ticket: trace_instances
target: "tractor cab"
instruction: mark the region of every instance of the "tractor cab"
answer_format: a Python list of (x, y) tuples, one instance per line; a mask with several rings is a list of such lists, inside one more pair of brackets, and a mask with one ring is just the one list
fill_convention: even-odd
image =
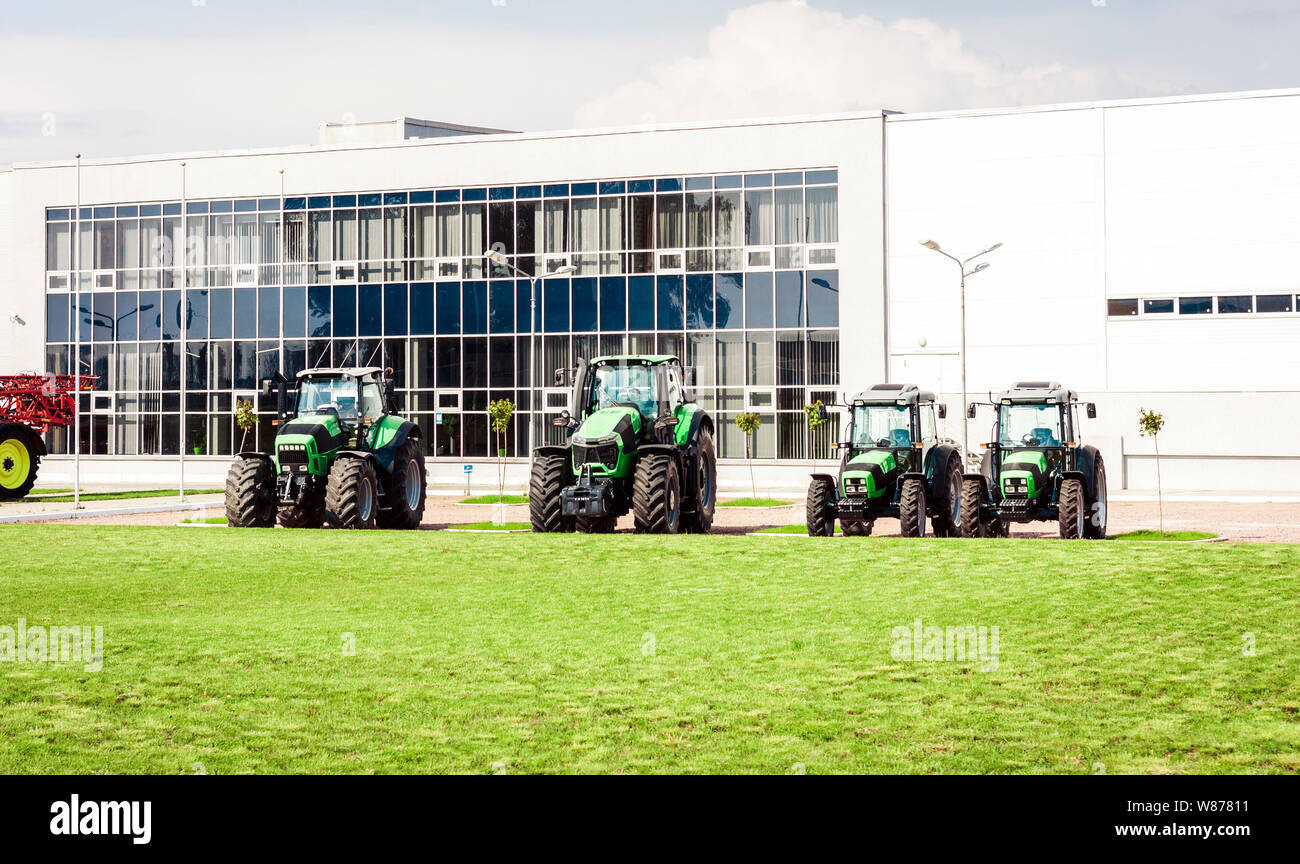
[(386, 386), (381, 369), (371, 367), (352, 369), (312, 369), (299, 372), (295, 416), (299, 419), (313, 417), (318, 419), (331, 418), (341, 431), (353, 436), (359, 425), (372, 425), (389, 412), (385, 394)]

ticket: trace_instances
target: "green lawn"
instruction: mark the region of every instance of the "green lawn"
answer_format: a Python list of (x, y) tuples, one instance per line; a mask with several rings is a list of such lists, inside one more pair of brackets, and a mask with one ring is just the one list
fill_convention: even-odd
[(791, 505), (794, 502), (786, 500), (767, 498), (758, 498), (749, 497), (737, 499), (718, 501), (717, 506), (722, 507), (775, 507)]
[(1115, 535), (1112, 539), (1120, 541), (1188, 541), (1212, 539), (1218, 535), (1210, 532), (1196, 531), (1170, 531), (1162, 533), (1156, 530), (1138, 530)]
[[(808, 535), (807, 526), (803, 524), (797, 524), (762, 528), (758, 529), (753, 533), (770, 534), (779, 534)], [(835, 528), (835, 534), (842, 534), (842, 527), (838, 525)]]
[[(154, 498), (171, 496), (176, 497), (180, 492), (176, 489), (156, 489), (148, 490), (91, 493), (83, 492), (80, 496), (80, 502)], [(67, 494), (45, 494), (49, 491), (36, 490), (24, 500), (46, 503), (65, 503), (74, 501), (74, 496), (69, 489)], [(223, 493), (225, 489), (187, 489), (186, 495), (202, 495)]]
[[(209, 772), (1016, 772), (1091, 773), (1099, 762), (1106, 772), (1296, 772), (1300, 767), (1300, 602), (1300, 547), (1287, 545), (1070, 543), (894, 539), (781, 541), (739, 536), (460, 535), (437, 532), (228, 531), (64, 525), (0, 525), (7, 556), (0, 565), (0, 625), (103, 626), (103, 671), (72, 663), (0, 663), (0, 772), (193, 772), (198, 762)], [(979, 661), (914, 661), (893, 657), (896, 626), (906, 634), (917, 618), (926, 625), (999, 627), (998, 668), (982, 671)]]
[(479, 522), (449, 526), (448, 530), (457, 531), (517, 531), (528, 530), (532, 527), (528, 522), (505, 522), (499, 525), (489, 521)]
[(457, 503), (464, 504), (495, 504), (499, 503), (512, 504), (528, 504), (528, 497), (525, 495), (520, 495), (506, 494), (499, 499), (499, 495), (493, 494), (489, 495), (483, 495), (462, 499)]

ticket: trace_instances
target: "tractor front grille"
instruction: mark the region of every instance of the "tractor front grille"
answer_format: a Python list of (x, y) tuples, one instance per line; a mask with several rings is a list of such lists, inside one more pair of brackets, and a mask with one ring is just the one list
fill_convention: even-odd
[(597, 439), (592, 441), (580, 440), (575, 437), (573, 444), (573, 459), (575, 471), (588, 464), (599, 465), (612, 472), (617, 466), (619, 456), (618, 439), (612, 437), (608, 439)]
[(305, 444), (281, 444), (278, 448), (279, 465), (281, 472), (290, 471), (299, 468), (305, 470), (309, 462), (309, 457)]
[(1023, 513), (1028, 511), (1028, 498), (1023, 495), (1005, 495), (1002, 501), (1002, 507), (1007, 511), (1011, 513)]

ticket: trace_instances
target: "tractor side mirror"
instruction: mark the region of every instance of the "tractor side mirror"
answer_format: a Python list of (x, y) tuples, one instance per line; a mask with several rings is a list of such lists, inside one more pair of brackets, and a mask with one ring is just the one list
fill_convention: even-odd
[(686, 388), (693, 388), (696, 386), (698, 375), (697, 367), (691, 366), (686, 366), (682, 368), (683, 378), (683, 386)]
[(976, 411), (977, 407), (975, 403), (969, 403), (967, 407), (967, 419), (974, 419), (976, 416)]
[(566, 377), (569, 370), (562, 368), (558, 368), (554, 370), (554, 376), (553, 378), (555, 386), (560, 387), (565, 386), (566, 382)]
[(938, 415), (939, 419), (946, 419), (947, 415), (947, 406), (943, 403), (939, 403), (937, 407)]
[(1086, 404), (1086, 415), (1088, 419), (1096, 419), (1097, 414), (1095, 403), (1090, 402)]
[(261, 395), (268, 398), (274, 395), (275, 391), (275, 382), (272, 378), (262, 379), (261, 386)]
[(568, 410), (564, 410), (556, 418), (552, 420), (552, 426), (568, 428), (572, 423), (572, 416)]

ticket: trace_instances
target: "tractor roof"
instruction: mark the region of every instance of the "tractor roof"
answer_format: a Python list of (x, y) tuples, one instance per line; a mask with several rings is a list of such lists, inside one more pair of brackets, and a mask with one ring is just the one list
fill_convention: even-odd
[(303, 370), (297, 373), (297, 378), (312, 377), (330, 378), (345, 377), (354, 377), (358, 378), (370, 375), (382, 376), (384, 370), (378, 367), (323, 367)]
[(642, 365), (658, 365), (666, 363), (676, 363), (680, 364), (680, 360), (674, 355), (608, 355), (591, 359), (589, 365), (595, 365), (621, 362)]
[(1019, 404), (1067, 404), (1077, 399), (1077, 394), (1064, 388), (1060, 383), (1051, 381), (1022, 381), (1014, 384), (1008, 389), (999, 394), (998, 402), (1008, 401)]
[(853, 396), (851, 402), (857, 404), (897, 405), (901, 403), (911, 405), (920, 402), (934, 402), (936, 398), (935, 393), (928, 391), (922, 391), (914, 384), (887, 383), (874, 385), (868, 390), (859, 392)]

